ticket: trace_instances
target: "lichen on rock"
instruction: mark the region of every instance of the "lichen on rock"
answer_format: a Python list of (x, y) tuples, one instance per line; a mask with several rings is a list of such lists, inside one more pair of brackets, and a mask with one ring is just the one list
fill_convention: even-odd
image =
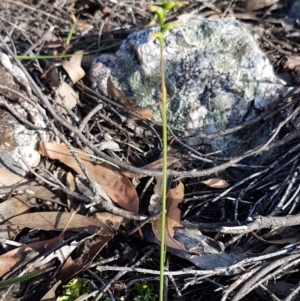
[[(232, 18), (214, 20), (193, 17), (182, 20), (182, 26), (166, 33), (164, 40), (164, 55), (166, 75), (166, 83), (168, 95), (168, 109), (167, 116), (169, 125), (186, 130), (186, 135), (201, 133), (214, 133), (240, 124), (244, 121), (256, 117), (259, 112), (284, 90), (284, 86), (276, 76), (268, 59), (259, 48), (253, 36), (239, 22)], [(99, 56), (94, 62), (90, 72), (94, 88), (106, 94), (107, 77), (111, 76), (113, 83), (127, 95), (133, 97), (137, 104), (142, 107), (149, 107), (154, 114), (156, 120), (161, 121), (160, 106), (160, 87), (159, 46), (157, 41), (151, 39), (151, 35), (158, 28), (152, 28), (133, 33), (125, 40), (116, 54), (112, 55), (107, 54)], [(228, 137), (211, 141), (213, 148), (224, 149), (232, 147), (231, 142), (237, 143), (241, 137)]]

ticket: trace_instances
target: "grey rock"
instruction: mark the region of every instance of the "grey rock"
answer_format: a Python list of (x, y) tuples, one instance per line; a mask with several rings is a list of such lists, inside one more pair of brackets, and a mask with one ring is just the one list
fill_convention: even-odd
[(299, 0), (295, 0), (297, 1), (294, 1), (290, 8), (287, 18), (283, 21), (283, 26), (288, 29), (292, 30), (296, 24), (300, 25), (300, 2)]
[[(37, 150), (37, 144), (39, 140), (47, 140), (47, 134), (44, 130), (36, 131), (28, 128), (24, 125), (8, 111), (5, 107), (0, 105), (0, 168), (5, 168), (24, 177), (28, 170), (26, 164), (31, 167), (36, 167), (40, 161), (40, 155)], [(30, 86), (25, 75), (19, 67), (12, 64), (6, 54), (0, 53), (0, 81), (1, 85), (9, 89), (9, 90), (0, 87), (0, 103), (7, 103), (16, 112), (18, 117), (25, 119), (32, 122), (37, 126), (42, 128), (46, 127), (43, 117), (35, 107), (24, 99), (32, 99)], [(12, 91), (15, 91), (23, 96), (22, 98)]]
[[(194, 17), (182, 20), (182, 26), (167, 33), (164, 40), (165, 46), (164, 53), (168, 99), (168, 124), (185, 130), (186, 135), (195, 135), (200, 132), (208, 133), (215, 133), (238, 125), (257, 116), (262, 109), (273, 101), (284, 89), (283, 83), (277, 78), (269, 61), (259, 48), (254, 38), (242, 24), (231, 18), (212, 20)], [(132, 97), (138, 105), (150, 108), (157, 121), (161, 121), (160, 102), (159, 46), (157, 41), (151, 39), (151, 34), (157, 31), (156, 27), (131, 34), (123, 43), (116, 54), (108, 54), (102, 55), (95, 59), (91, 69), (91, 77), (94, 89), (107, 95), (107, 79), (110, 75), (114, 85), (122, 90), (128, 96)], [(231, 135), (208, 140), (214, 150), (223, 151), (227, 149), (231, 155), (236, 155), (243, 150), (236, 146), (247, 138), (240, 135)], [(263, 141), (260, 136), (257, 143)]]

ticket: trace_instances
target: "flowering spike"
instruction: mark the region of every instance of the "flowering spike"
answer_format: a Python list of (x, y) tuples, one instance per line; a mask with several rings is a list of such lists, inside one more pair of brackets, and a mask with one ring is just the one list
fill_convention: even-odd
[(165, 22), (166, 16), (166, 10), (165, 10), (160, 6), (152, 5), (148, 5), (147, 8), (149, 10), (154, 13), (155, 13), (156, 17), (157, 15), (159, 25), (162, 27)]

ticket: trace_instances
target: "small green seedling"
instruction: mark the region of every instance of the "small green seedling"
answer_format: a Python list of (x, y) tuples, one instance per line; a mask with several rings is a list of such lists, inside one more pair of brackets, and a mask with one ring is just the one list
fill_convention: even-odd
[(136, 283), (134, 287), (134, 291), (136, 292), (135, 296), (133, 300), (136, 301), (156, 301), (157, 299), (153, 297), (152, 291), (153, 289), (152, 285), (148, 283)]
[(86, 283), (86, 282), (80, 279), (76, 278), (76, 279), (71, 280), (68, 284), (63, 286), (63, 289), (62, 296), (58, 297), (57, 300), (58, 301), (73, 301), (75, 300), (84, 294), (89, 292), (89, 288)]

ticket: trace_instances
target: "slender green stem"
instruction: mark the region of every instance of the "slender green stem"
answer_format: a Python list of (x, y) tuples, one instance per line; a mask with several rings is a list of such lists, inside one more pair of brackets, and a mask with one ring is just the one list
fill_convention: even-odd
[(66, 41), (66, 45), (70, 45), (72, 37), (76, 27), (78, 21), (77, 17), (75, 21), (76, 22), (74, 22), (68, 35)]
[(165, 254), (166, 250), (165, 243), (165, 237), (166, 215), (166, 209), (167, 187), (167, 113), (167, 96), (165, 82), (164, 58), (163, 55), (163, 40), (160, 40), (160, 64), (161, 82), (162, 104), (162, 130), (163, 136), (162, 134), (163, 146), (163, 161), (162, 196), (161, 221), (161, 234), (160, 257), (160, 282), (159, 297), (159, 301), (163, 301), (164, 291), (164, 280), (165, 258)]
[(0, 289), (12, 285), (20, 283), (27, 280), (31, 279), (52, 269), (52, 268), (44, 270), (38, 271), (37, 271), (26, 274), (22, 276), (18, 276), (18, 277), (6, 280), (0, 281)]

